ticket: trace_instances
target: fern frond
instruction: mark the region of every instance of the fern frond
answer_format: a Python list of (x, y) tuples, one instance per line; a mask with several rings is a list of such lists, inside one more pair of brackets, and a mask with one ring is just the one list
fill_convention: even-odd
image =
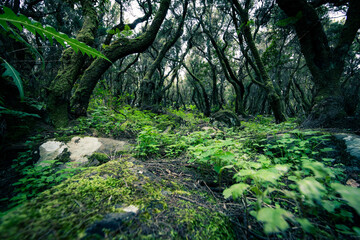
[(20, 94), (20, 97), (23, 101), (24, 96), (24, 92), (21, 78), (19, 72), (11, 65), (4, 59), (0, 58), (5, 62), (1, 64), (5, 69), (5, 71), (2, 75), (2, 77), (11, 77), (13, 80), (18, 89)]
[(0, 15), (0, 24), (6, 31), (10, 31), (11, 28), (8, 23), (12, 24), (18, 28), (21, 32), (25, 28), (34, 35), (39, 34), (43, 39), (47, 38), (52, 45), (54, 38), (58, 42), (63, 46), (69, 45), (76, 52), (80, 51), (82, 54), (86, 54), (89, 56), (102, 58), (110, 61), (109, 59), (96, 49), (90, 47), (84, 43), (72, 38), (68, 37), (66, 34), (58, 32), (51, 26), (43, 26), (38, 22), (30, 20), (26, 16), (22, 15), (17, 15), (9, 8), (3, 7), (5, 13)]

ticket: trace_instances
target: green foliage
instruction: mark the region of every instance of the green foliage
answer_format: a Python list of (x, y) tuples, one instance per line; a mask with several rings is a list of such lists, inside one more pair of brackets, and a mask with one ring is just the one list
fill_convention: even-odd
[(11, 115), (19, 118), (30, 117), (40, 118), (40, 116), (36, 114), (33, 114), (20, 111), (13, 110), (0, 106), (0, 117), (1, 115), (2, 114)]
[(160, 132), (157, 128), (150, 126), (145, 126), (142, 131), (138, 134), (137, 141), (137, 145), (135, 149), (137, 156), (143, 158), (162, 156), (172, 157), (176, 157), (182, 154), (189, 146), (184, 138), (177, 134), (172, 134), (164, 132)]
[(295, 17), (289, 17), (285, 19), (283, 19), (277, 22), (277, 25), (283, 27), (294, 24), (301, 19), (303, 15), (301, 11), (299, 11), (296, 15)]
[(357, 211), (358, 215), (360, 215), (360, 201), (359, 203), (360, 195), (360, 189), (342, 185), (343, 184), (336, 183), (334, 183), (331, 185), (334, 190), (340, 194), (343, 200), (347, 202), (348, 205), (352, 207)]
[(43, 26), (39, 23), (31, 20), (25, 16), (21, 15), (17, 16), (12, 10), (6, 7), (3, 7), (4, 13), (0, 15), (0, 24), (6, 31), (10, 31), (12, 29), (9, 23), (13, 25), (21, 31), (25, 28), (34, 35), (38, 34), (40, 36), (45, 40), (46, 37), (52, 45), (54, 38), (58, 42), (65, 48), (68, 44), (72, 48), (77, 52), (79, 51), (83, 54), (87, 54), (89, 56), (102, 58), (109, 61), (102, 53), (86, 45), (86, 44), (75, 39), (70, 38), (65, 34), (57, 32), (53, 27), (49, 26)]
[(18, 170), (22, 177), (15, 183), (12, 185), (16, 186), (15, 192), (18, 193), (10, 200), (13, 202), (12, 205), (17, 205), (34, 197), (45, 190), (50, 188), (59, 184), (68, 178), (78, 173), (85, 168), (76, 167), (69, 163), (65, 163), (60, 160), (53, 160), (43, 161), (39, 163), (32, 165), (27, 165), (32, 158), (30, 150), (21, 155), (18, 159), (15, 160), (13, 166)]
[(19, 72), (11, 65), (4, 59), (0, 57), (1, 60), (5, 62), (1, 64), (5, 69), (5, 71), (2, 75), (2, 77), (11, 77), (17, 88), (18, 88), (21, 100), (25, 99), (24, 98), (24, 92), (22, 84), (22, 80), (21, 80)]
[(149, 126), (143, 128), (145, 129), (139, 133), (137, 140), (138, 144), (135, 149), (137, 153), (138, 156), (142, 157), (151, 156), (155, 156), (159, 155), (159, 152), (162, 139), (160, 134), (158, 130), (156, 128)]
[(278, 208), (272, 209), (274, 208), (262, 208), (261, 210), (257, 212), (256, 217), (258, 221), (264, 222), (264, 232), (268, 234), (271, 233), (280, 232), (285, 230), (289, 228), (289, 224), (287, 223), (286, 218), (291, 218), (292, 214), (284, 209)]
[[(236, 156), (237, 162), (233, 161), (231, 166), (237, 168), (234, 178), (239, 182), (224, 191), (224, 197), (240, 198), (244, 199), (255, 197), (257, 201), (249, 201), (253, 207), (252, 214), (259, 221), (264, 223), (264, 233), (269, 234), (283, 232), (289, 228), (288, 220), (301, 226), (304, 231), (315, 236), (323, 234), (323, 230), (316, 230), (313, 226), (312, 220), (321, 221), (321, 216), (330, 214), (334, 220), (322, 224), (334, 227), (337, 218), (351, 226), (353, 216), (350, 212), (343, 210), (339, 211), (341, 206), (347, 205), (358, 210), (358, 200), (359, 190), (333, 182), (342, 180), (341, 169), (332, 165), (326, 158), (322, 158), (321, 154), (333, 151), (330, 147), (323, 147), (325, 142), (329, 140), (329, 135), (312, 131), (304, 132), (297, 130), (292, 130), (285, 134), (278, 134), (271, 138), (264, 139), (255, 149), (252, 162), (242, 160)], [(349, 229), (345, 234), (354, 235), (355, 233)], [(341, 201), (336, 197), (337, 192), (343, 197)], [(259, 155), (259, 151), (265, 153)], [(269, 205), (275, 207), (269, 209)]]
[(113, 29), (106, 31), (110, 34), (116, 35), (118, 37), (129, 37), (134, 34), (133, 33), (131, 30), (130, 26), (126, 24), (124, 27), (124, 30), (120, 31), (117, 27), (114, 31)]
[[(342, 165), (333, 165), (334, 159), (328, 157), (334, 150), (327, 146), (331, 135), (313, 131), (292, 130), (297, 125), (289, 121), (278, 125), (273, 124), (272, 119), (259, 116), (252, 121), (242, 123), (246, 128), (241, 132), (234, 134), (233, 130), (227, 129), (222, 138), (226, 137), (226, 140), (209, 137), (206, 132), (199, 133), (195, 132), (189, 135), (187, 139), (192, 135), (202, 136), (187, 142), (191, 145), (188, 149), (191, 156), (190, 162), (198, 162), (212, 167), (220, 176), (223, 171), (230, 171), (234, 176), (236, 183), (225, 189), (223, 193), (225, 198), (232, 198), (243, 203), (248, 218), (255, 217), (258, 222), (263, 224), (265, 234), (276, 234), (280, 236), (293, 225), (300, 226), (304, 232), (316, 237), (325, 234), (327, 228), (337, 229), (339, 233), (353, 236), (357, 234), (353, 224), (353, 215), (359, 210), (358, 199), (359, 190), (337, 183), (344, 181)], [(318, 223), (324, 227), (315, 227)]]

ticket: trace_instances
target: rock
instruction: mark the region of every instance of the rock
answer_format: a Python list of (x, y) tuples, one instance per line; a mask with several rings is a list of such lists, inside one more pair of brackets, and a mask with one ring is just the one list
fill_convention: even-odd
[(236, 127), (241, 126), (241, 122), (239, 117), (234, 113), (232, 111), (226, 110), (221, 110), (217, 112), (212, 114), (211, 117), (212, 118), (217, 121), (225, 124), (229, 127)]
[(125, 141), (116, 140), (108, 138), (100, 138), (98, 139), (101, 143), (102, 144), (98, 150), (105, 153), (112, 154), (116, 153), (117, 152), (128, 152), (132, 150), (133, 149), (132, 145)]
[(66, 144), (62, 142), (52, 140), (44, 143), (40, 147), (40, 158), (38, 163), (44, 166), (47, 164), (42, 162), (49, 160), (53, 160), (60, 157), (66, 148), (69, 154), (70, 162), (74, 163), (77, 166), (83, 166), (89, 163), (89, 159), (94, 153), (99, 152), (105, 153), (111, 156), (115, 156), (119, 152), (127, 152), (132, 150), (132, 146), (128, 142), (122, 141), (107, 138), (85, 137), (81, 137), (77, 136), (72, 138), (70, 142)]
[(347, 179), (346, 185), (356, 188), (358, 188), (360, 186), (359, 182), (358, 184), (354, 179), (349, 179), (348, 181)]
[(131, 212), (135, 214), (137, 214), (139, 212), (139, 208), (133, 205), (130, 205), (122, 209), (124, 212)]
[(108, 230), (113, 231), (120, 229), (121, 227), (125, 222), (130, 220), (131, 218), (136, 216), (136, 214), (132, 212), (123, 212), (121, 213), (112, 213), (108, 214), (100, 221), (98, 221), (93, 224), (87, 229), (86, 228), (86, 233), (89, 235), (98, 235), (104, 237), (105, 237), (104, 229)]
[(352, 134), (342, 133), (338, 134), (333, 135), (338, 139), (344, 141), (347, 147), (347, 151), (351, 156), (360, 160), (360, 137), (356, 135)]
[(204, 126), (206, 127), (202, 127), (201, 130), (206, 131), (216, 132), (218, 130), (212, 127)]
[(67, 146), (65, 143), (57, 141), (49, 141), (44, 143), (39, 147), (40, 157), (40, 158), (38, 162), (41, 166), (45, 166), (50, 165), (47, 163), (42, 162), (48, 160), (53, 160), (57, 158), (67, 147)]
[(97, 139), (99, 138), (91, 137), (86, 137), (82, 138), (78, 137), (73, 137), (69, 143), (67, 144), (68, 146), (68, 151), (70, 152), (70, 156), (71, 162), (75, 162), (79, 165), (84, 165), (88, 163), (89, 161), (88, 157), (89, 157), (95, 152), (102, 146), (102, 143)]

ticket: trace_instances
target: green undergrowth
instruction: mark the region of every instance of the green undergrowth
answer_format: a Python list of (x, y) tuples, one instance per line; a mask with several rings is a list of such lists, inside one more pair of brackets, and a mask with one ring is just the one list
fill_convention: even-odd
[[(88, 118), (79, 119), (75, 125), (66, 129), (60, 129), (55, 133), (56, 137), (65, 140), (77, 134), (83, 135), (94, 134), (117, 138), (132, 137), (137, 141), (132, 155), (144, 162), (153, 159), (171, 160), (177, 158), (199, 167), (197, 172), (210, 172), (216, 176), (213, 181), (224, 195), (222, 201), (231, 203), (237, 206), (237, 213), (231, 212), (233, 216), (241, 216), (242, 232), (248, 236), (287, 239), (313, 238), (320, 239), (355, 238), (360, 236), (360, 229), (357, 224), (360, 217), (360, 189), (345, 184), (349, 178), (345, 170), (351, 167), (331, 135), (325, 132), (296, 129), (295, 119), (276, 125), (271, 117), (260, 116), (241, 122), (242, 128), (228, 128), (216, 123), (212, 124), (205, 118), (195, 112), (169, 109), (165, 110), (166, 114), (156, 114), (146, 111), (142, 111), (125, 106), (115, 111), (108, 107), (93, 103)], [(124, 225), (121, 231), (114, 231), (104, 234), (110, 239), (116, 235), (119, 239), (154, 239), (163, 238), (202, 239), (206, 236), (215, 236), (209, 239), (230, 239), (234, 237), (227, 218), (203, 204), (199, 205), (176, 197), (178, 193), (187, 196), (197, 196), (203, 193), (181, 188), (181, 182), (174, 184), (134, 174), (134, 170), (123, 161), (108, 161), (107, 156), (93, 156), (102, 166), (58, 172), (54, 170), (59, 162), (53, 161), (41, 168), (30, 164), (32, 156), (31, 151), (16, 159), (14, 166), (25, 176), (18, 183), (18, 195), (14, 202), (23, 204), (5, 214), (0, 227), (2, 233), (9, 227), (9, 234), (23, 238), (35, 239), (43, 233), (50, 238), (68, 239), (86, 237), (85, 229), (108, 213), (116, 212), (116, 205), (137, 205), (142, 209), (137, 217)], [(208, 195), (208, 203), (212, 206), (216, 202)], [(46, 225), (46, 221), (52, 221), (51, 227)], [(18, 231), (19, 226), (24, 227), (24, 231)], [(104, 169), (109, 172), (104, 178)], [(40, 228), (34, 232), (30, 228)]]
[[(174, 184), (157, 179), (148, 174), (143, 173), (143, 168), (131, 162), (131, 159), (118, 159), (96, 167), (91, 167), (56, 186), (44, 191), (31, 200), (3, 214), (0, 225), (0, 233), (1, 239), (161, 239), (202, 239), (206, 238), (215, 239), (234, 239), (234, 233), (227, 217), (222, 214), (200, 206), (195, 203), (183, 200), (179, 196), (189, 196), (188, 190), (180, 187), (180, 183)], [(126, 220), (115, 222), (116, 228), (111, 223), (105, 222), (110, 226), (103, 225), (100, 235), (93, 234), (89, 229), (109, 214), (124, 213), (123, 208), (130, 205), (138, 208), (139, 212)]]
[(149, 111), (143, 111), (127, 106), (123, 106), (119, 109), (115, 111), (109, 107), (96, 105), (89, 110), (89, 117), (80, 118), (69, 127), (58, 129), (55, 133), (55, 138), (60, 141), (69, 141), (74, 135), (86, 135), (96, 133), (96, 135), (117, 138), (133, 138), (145, 128), (150, 126), (154, 127), (160, 131), (168, 130), (185, 131), (197, 129), (199, 125), (208, 122), (208, 119), (203, 117), (203, 115), (194, 111), (185, 111), (173, 109), (168, 109), (162, 114), (153, 113)]
[(341, 237), (354, 237), (359, 236), (360, 227), (356, 224), (360, 214), (360, 202), (355, 199), (360, 199), (360, 189), (344, 185), (347, 176), (343, 173), (345, 168), (340, 159), (333, 158), (334, 149), (327, 146), (331, 141), (331, 136), (325, 133), (293, 129), (292, 123), (284, 123), (277, 128), (270, 124), (258, 127), (253, 123), (243, 123), (247, 128), (235, 138), (217, 139), (210, 139), (189, 148), (192, 157), (190, 161), (200, 162), (212, 167), (218, 174), (220, 180), (223, 171), (229, 171), (233, 176), (234, 184), (225, 189), (223, 193), (224, 197), (242, 204), (248, 225), (254, 225), (263, 228), (263, 235), (274, 236), (286, 239), (293, 235), (303, 238), (309, 236), (322, 239), (335, 239)]

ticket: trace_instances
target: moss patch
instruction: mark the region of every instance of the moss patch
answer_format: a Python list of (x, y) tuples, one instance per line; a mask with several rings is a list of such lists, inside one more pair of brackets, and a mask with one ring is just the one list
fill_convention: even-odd
[(89, 157), (89, 161), (91, 162), (93, 161), (97, 161), (101, 164), (108, 162), (110, 160), (109, 156), (104, 153), (94, 152), (96, 153), (94, 153)]
[[(231, 226), (225, 216), (191, 200), (192, 193), (180, 188), (178, 183), (171, 183), (160, 179), (139, 165), (133, 163), (134, 159), (109, 161), (97, 167), (91, 167), (61, 184), (41, 193), (38, 197), (8, 212), (2, 217), (0, 227), (0, 239), (88, 239), (113, 239), (203, 239), (207, 238), (214, 239), (234, 239)], [(117, 227), (106, 230), (98, 237), (91, 235), (86, 230), (109, 214), (119, 213), (123, 212), (123, 206), (135, 205), (139, 207), (139, 212), (125, 221), (119, 222)]]

